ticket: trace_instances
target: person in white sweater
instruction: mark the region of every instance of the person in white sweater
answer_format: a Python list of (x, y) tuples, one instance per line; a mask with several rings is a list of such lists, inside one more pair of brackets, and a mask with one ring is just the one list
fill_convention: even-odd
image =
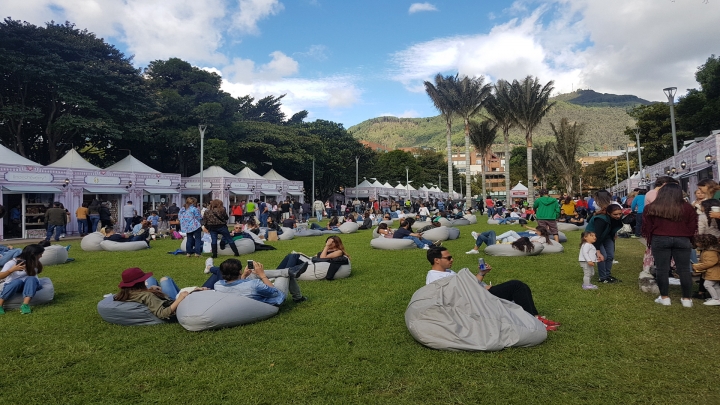
[(593, 244), (596, 242), (596, 236), (594, 232), (591, 232), (583, 232), (581, 236), (581, 243), (579, 255), (579, 261), (584, 274), (582, 288), (585, 290), (593, 290), (598, 289), (597, 285), (591, 284), (591, 278), (594, 274), (595, 261), (597, 261), (597, 251)]

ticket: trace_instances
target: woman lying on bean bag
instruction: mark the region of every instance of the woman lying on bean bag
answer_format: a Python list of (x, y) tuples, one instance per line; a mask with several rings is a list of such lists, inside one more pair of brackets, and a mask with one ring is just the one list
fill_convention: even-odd
[(144, 273), (140, 268), (129, 268), (122, 272), (122, 282), (119, 284), (120, 292), (114, 295), (114, 301), (134, 302), (145, 305), (157, 318), (166, 320), (173, 319), (177, 308), (180, 303), (190, 292), (184, 291), (178, 292), (179, 290), (172, 279), (165, 277), (161, 279), (161, 284), (166, 287), (165, 290), (158, 286), (154, 278), (146, 285), (146, 281), (152, 278), (153, 272)]
[(347, 253), (340, 237), (336, 236), (329, 236), (327, 239), (322, 251), (312, 258), (313, 263), (328, 262), (329, 266), (325, 280), (333, 280), (335, 275), (342, 265), (346, 265), (349, 264), (350, 257)]
[(316, 230), (326, 230), (339, 231), (339, 220), (337, 216), (333, 216), (325, 228), (321, 226), (316, 223), (311, 223), (311, 225), (310, 229)]

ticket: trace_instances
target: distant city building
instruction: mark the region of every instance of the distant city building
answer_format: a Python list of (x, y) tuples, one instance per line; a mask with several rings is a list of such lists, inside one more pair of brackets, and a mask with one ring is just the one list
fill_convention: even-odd
[[(486, 184), (490, 191), (500, 191), (505, 189), (505, 173), (506, 161), (504, 152), (500, 151), (492, 151), (487, 155), (486, 162), (487, 167), (485, 172)], [(469, 171), (466, 165), (465, 152), (464, 148), (453, 150), (452, 157), (452, 162), (460, 174), (465, 174), (469, 172), (470, 176), (480, 177), (482, 173), (481, 156), (473, 146), (470, 150), (470, 164)]]

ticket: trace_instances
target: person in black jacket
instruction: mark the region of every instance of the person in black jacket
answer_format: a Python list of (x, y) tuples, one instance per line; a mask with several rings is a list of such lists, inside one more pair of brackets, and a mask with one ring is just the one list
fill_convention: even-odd
[(101, 227), (104, 228), (109, 226), (113, 227), (113, 223), (110, 210), (109, 208), (109, 204), (107, 202), (103, 202), (100, 207), (99, 210), (99, 218), (101, 223)]
[(358, 229), (371, 229), (373, 225), (372, 223), (372, 219), (370, 217), (371, 213), (368, 209), (364, 212), (363, 219), (364, 217), (362, 224)]

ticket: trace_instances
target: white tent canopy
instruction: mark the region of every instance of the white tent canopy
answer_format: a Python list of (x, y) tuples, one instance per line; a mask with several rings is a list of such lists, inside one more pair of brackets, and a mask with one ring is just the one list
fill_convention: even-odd
[(24, 165), (28, 165), (39, 166), (41, 165), (28, 159), (16, 153), (2, 145), (0, 145), (0, 160), (3, 164)]
[[(236, 176), (228, 172), (224, 169), (218, 166), (211, 166), (202, 172), (203, 177), (236, 177)], [(189, 177), (193, 178), (197, 178), (201, 177), (201, 173), (199, 173)]]
[(55, 162), (48, 165), (48, 167), (73, 168), (74, 169), (102, 170), (102, 169), (93, 165), (84, 159), (78, 152), (71, 148), (63, 157)]
[(383, 187), (388, 188), (394, 188), (393, 186), (388, 183), (390, 182), (386, 182), (383, 186), (382, 184)]
[(278, 173), (273, 169), (270, 169), (266, 174), (262, 176), (262, 177), (266, 179), (272, 180), (289, 181)]
[(366, 180), (365, 179), (362, 183), (358, 184), (357, 188), (370, 188), (374, 187), (373, 185)]
[(106, 168), (106, 170), (113, 171), (135, 172), (150, 173), (160, 173), (160, 172), (148, 166), (142, 162), (131, 155), (128, 156), (114, 164)]
[(511, 197), (517, 197), (519, 198), (528, 196), (528, 188), (525, 186), (520, 182), (518, 182), (518, 184), (511, 189)]
[(378, 181), (376, 179), (372, 184), (373, 187), (383, 187), (385, 186)]
[(237, 177), (245, 179), (265, 179), (264, 177), (253, 171), (250, 168), (246, 167), (236, 174), (236, 178)]

